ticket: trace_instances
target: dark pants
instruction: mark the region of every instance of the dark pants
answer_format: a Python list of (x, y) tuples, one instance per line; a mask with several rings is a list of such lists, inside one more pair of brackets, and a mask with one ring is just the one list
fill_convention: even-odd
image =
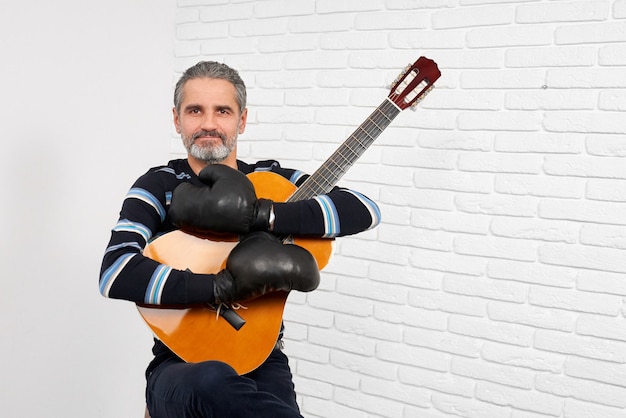
[(266, 361), (259, 368), (244, 376), (239, 376), (233, 368), (222, 362), (210, 361), (199, 363), (188, 363), (176, 358), (171, 358), (158, 365), (148, 376), (146, 393), (148, 409), (152, 418), (281, 418), (301, 417), (297, 404), (292, 377), (287, 358), (281, 350), (274, 350)]

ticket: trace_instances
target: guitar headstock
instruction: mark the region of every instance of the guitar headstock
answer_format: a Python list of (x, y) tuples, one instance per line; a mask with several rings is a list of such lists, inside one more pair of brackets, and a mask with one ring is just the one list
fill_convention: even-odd
[(409, 107), (414, 107), (434, 86), (434, 82), (439, 78), (441, 74), (436, 63), (432, 60), (422, 56), (411, 65), (407, 66), (405, 69), (393, 83), (388, 98), (394, 102), (399, 108), (403, 110)]

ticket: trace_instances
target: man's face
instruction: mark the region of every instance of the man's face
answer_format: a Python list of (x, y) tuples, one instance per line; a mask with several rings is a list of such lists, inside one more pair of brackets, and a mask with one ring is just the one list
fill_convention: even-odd
[(240, 113), (236, 100), (236, 91), (234, 86), (228, 81), (220, 79), (200, 78), (187, 81), (183, 88), (183, 99), (178, 113), (174, 108), (174, 122), (178, 133), (180, 133), (189, 156), (206, 163), (215, 163), (222, 162), (229, 157), (235, 158), (236, 143), (238, 135), (244, 132), (247, 118), (247, 109)]

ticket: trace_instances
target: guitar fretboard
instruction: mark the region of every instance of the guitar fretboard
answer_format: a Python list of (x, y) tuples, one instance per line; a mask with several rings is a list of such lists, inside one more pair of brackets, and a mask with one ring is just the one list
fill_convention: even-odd
[(318, 195), (330, 192), (339, 180), (391, 122), (402, 111), (388, 97), (346, 140), (296, 191), (287, 201), (291, 202), (308, 199)]

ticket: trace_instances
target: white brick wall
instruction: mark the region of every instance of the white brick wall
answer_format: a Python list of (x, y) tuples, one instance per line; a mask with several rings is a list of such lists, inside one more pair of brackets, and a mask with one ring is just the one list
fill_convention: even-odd
[[(299, 0), (178, 0), (175, 54), (178, 72), (201, 59), (221, 60), (239, 69), (249, 87), (250, 120), (246, 134), (241, 137), (240, 156), (248, 162), (270, 157), (312, 173), (386, 96), (388, 86), (403, 66), (424, 54), (438, 62), (443, 76), (415, 113), (403, 111), (340, 183), (361, 190), (380, 203), (384, 220), (377, 230), (337, 241), (334, 259), (323, 272), (321, 288), (310, 294), (292, 294), (286, 309), (287, 342), (302, 410), (306, 417), (433, 417), (536, 418), (626, 417), (626, 122), (626, 0)], [(172, 138), (172, 155), (184, 155), (178, 139)]]

